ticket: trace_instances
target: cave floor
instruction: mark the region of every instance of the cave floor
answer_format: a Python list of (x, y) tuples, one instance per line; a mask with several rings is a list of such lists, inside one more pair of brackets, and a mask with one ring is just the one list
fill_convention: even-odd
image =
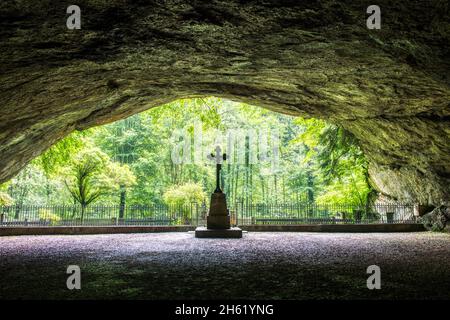
[[(374, 233), (370, 234), (292, 233), (245, 233), (243, 239), (196, 239), (192, 233), (165, 233), (65, 236), (21, 236), (0, 238), (0, 299), (242, 299), (450, 299), (450, 234), (440, 233)], [(78, 265), (81, 269), (81, 290), (67, 290), (66, 285), (66, 270), (68, 265)], [(374, 264), (381, 268), (381, 290), (367, 290), (367, 266)]]

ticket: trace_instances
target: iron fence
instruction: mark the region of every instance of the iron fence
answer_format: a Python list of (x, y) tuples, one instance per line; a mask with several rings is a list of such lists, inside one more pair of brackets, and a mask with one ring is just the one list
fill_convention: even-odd
[(42, 206), (29, 205), (0, 207), (0, 226), (76, 226), (80, 225), (93, 226), (126, 225), (157, 225), (161, 226), (184, 225), (191, 225), (196, 224), (200, 216), (198, 212), (199, 208), (198, 204), (193, 203), (188, 205), (131, 205), (127, 206), (113, 205), (94, 205), (83, 207), (79, 205), (64, 205)]
[(380, 223), (416, 223), (415, 206), (410, 204), (382, 204), (367, 206), (362, 206), (342, 204), (333, 204), (301, 203), (255, 204), (243, 202), (237, 202), (232, 210), (237, 225), (272, 224), (357, 224)]
[[(49, 206), (27, 205), (4, 206), (0, 207), (0, 227), (17, 226), (77, 226), (81, 225), (94, 226), (126, 225), (130, 226), (149, 225), (159, 226), (192, 225), (197, 226), (206, 225), (206, 219), (208, 208), (206, 204), (191, 203), (186, 205), (169, 205), (163, 204), (141, 205), (93, 205), (85, 207), (77, 205), (57, 205)], [(232, 225), (279, 224), (344, 224), (377, 223), (417, 223), (414, 213), (414, 205), (401, 204), (375, 205), (371, 206), (337, 205), (306, 203), (256, 204), (245, 202), (238, 202), (230, 205), (230, 213)]]

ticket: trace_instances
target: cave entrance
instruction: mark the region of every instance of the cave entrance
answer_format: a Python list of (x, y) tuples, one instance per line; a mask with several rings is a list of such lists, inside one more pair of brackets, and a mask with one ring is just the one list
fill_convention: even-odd
[(11, 223), (48, 224), (86, 223), (91, 224), (200, 225), (204, 223), (208, 207), (208, 194), (214, 190), (214, 167), (207, 156), (219, 144), (229, 157), (223, 166), (222, 182), (234, 225), (320, 223), (411, 222), (414, 218), (412, 206), (395, 204), (387, 206), (375, 203), (376, 194), (369, 182), (367, 161), (354, 136), (343, 128), (318, 119), (290, 116), (247, 104), (216, 97), (199, 97), (190, 99), (180, 99), (110, 124), (71, 134), (36, 159), (3, 187), (4, 220), (7, 215)]

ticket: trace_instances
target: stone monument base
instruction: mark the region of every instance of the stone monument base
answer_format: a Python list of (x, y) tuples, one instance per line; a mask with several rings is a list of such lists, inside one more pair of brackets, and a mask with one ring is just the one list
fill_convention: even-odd
[(210, 215), (208, 216), (207, 217), (207, 228), (210, 229), (230, 229), (231, 225), (230, 221), (230, 217), (229, 215), (225, 216), (214, 216)]
[(235, 227), (234, 227), (227, 229), (208, 229), (205, 227), (197, 227), (195, 231), (195, 237), (198, 238), (242, 238), (242, 229)]

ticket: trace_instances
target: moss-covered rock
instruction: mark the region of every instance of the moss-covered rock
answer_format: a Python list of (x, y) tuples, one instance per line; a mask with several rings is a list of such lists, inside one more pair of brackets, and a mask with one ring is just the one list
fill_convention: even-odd
[(420, 221), (428, 231), (443, 231), (446, 227), (449, 220), (450, 222), (450, 207), (449, 207), (443, 205), (436, 208), (430, 212), (421, 217)]

